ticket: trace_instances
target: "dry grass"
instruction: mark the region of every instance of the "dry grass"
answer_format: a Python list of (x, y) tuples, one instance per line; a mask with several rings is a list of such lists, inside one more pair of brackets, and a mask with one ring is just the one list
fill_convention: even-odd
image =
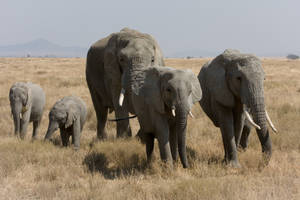
[[(265, 91), (266, 101), (270, 116), (279, 130), (279, 135), (272, 135), (274, 153), (269, 165), (265, 168), (261, 167), (261, 148), (255, 133), (251, 134), (249, 150), (238, 153), (242, 169), (230, 169), (222, 165), (223, 151), (220, 133), (203, 113), (198, 104), (193, 111), (197, 119), (189, 119), (187, 139), (188, 151), (188, 158), (191, 165), (191, 169), (182, 169), (180, 162), (173, 171), (161, 166), (159, 158), (158, 149), (155, 149), (156, 159), (150, 167), (146, 165), (145, 147), (134, 139), (115, 139), (115, 124), (109, 122), (107, 127), (110, 138), (104, 142), (95, 142), (96, 119), (85, 80), (85, 60), (77, 58), (54, 58), (0, 58), (0, 109), (1, 113), (0, 126), (0, 199), (300, 199), (300, 124), (300, 61), (281, 59), (262, 59), (266, 74)], [(39, 135), (39, 141), (30, 142), (32, 128), (31, 124), (25, 141), (20, 141), (13, 137), (13, 122), (11, 118), (8, 97), (9, 88), (15, 81), (30, 81), (40, 84), (44, 89), (47, 95), (47, 101), (44, 116)], [(72, 94), (82, 97), (88, 106), (88, 120), (83, 131), (80, 150), (76, 152), (69, 148), (62, 148), (60, 144), (59, 133), (55, 133), (55, 144), (42, 142), (48, 123), (48, 112), (57, 99)], [(166, 59), (167, 65), (179, 68), (191, 68), (197, 75), (202, 65), (208, 59)], [(134, 133), (138, 131), (138, 124), (136, 120), (131, 121)]]

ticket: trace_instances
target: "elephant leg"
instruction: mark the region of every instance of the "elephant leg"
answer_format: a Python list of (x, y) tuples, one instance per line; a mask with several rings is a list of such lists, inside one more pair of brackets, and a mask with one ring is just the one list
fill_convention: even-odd
[(79, 119), (75, 120), (75, 121), (73, 125), (72, 138), (74, 146), (74, 149), (77, 150), (79, 149), (80, 145), (81, 130), (80, 125), (80, 120)]
[[(128, 119), (126, 120), (122, 120), (117, 122), (117, 137), (131, 137), (132, 135), (131, 129), (129, 124), (129, 120)], [(118, 118), (125, 118), (129, 116), (128, 112), (124, 110), (118, 105), (117, 106), (116, 104), (117, 108), (115, 108), (115, 117)]]
[(33, 140), (37, 139), (37, 135), (40, 124), (40, 120), (36, 120), (38, 121), (33, 121), (33, 129), (32, 138)]
[(63, 146), (67, 147), (69, 143), (69, 135), (66, 129), (61, 128), (60, 130), (62, 142)]
[(243, 113), (243, 108), (242, 104), (237, 104), (239, 105), (235, 108), (234, 109), (233, 113), (234, 119), (234, 128), (235, 138), (235, 142), (237, 146), (238, 147), (241, 138), (242, 132), (244, 125), (245, 117)]
[(170, 144), (171, 152), (173, 161), (176, 162), (178, 157), (178, 142), (177, 133), (175, 129), (175, 124), (171, 124), (169, 127), (170, 132), (169, 136)]
[(225, 162), (226, 160), (228, 165), (229, 164), (234, 167), (239, 167), (240, 165), (237, 158), (237, 149), (235, 141), (234, 122), (232, 110), (224, 107), (220, 105), (218, 105), (218, 118), (222, 135), (224, 147), (225, 149)]
[(27, 129), (29, 122), (28, 120), (21, 120), (20, 127), (20, 138), (23, 139), (25, 138), (27, 131)]
[(147, 162), (150, 163), (153, 157), (154, 141), (154, 135), (151, 133), (145, 133), (143, 137), (144, 137), (144, 140), (146, 144), (146, 150), (147, 158)]
[(157, 120), (156, 118), (156, 136), (158, 140), (160, 152), (160, 156), (163, 161), (171, 165), (172, 167), (172, 158), (170, 146), (169, 139), (169, 129), (168, 125), (167, 120), (166, 120), (162, 118), (158, 118)]
[(100, 139), (105, 139), (107, 138), (107, 134), (105, 129), (106, 121), (107, 123), (108, 108), (103, 105), (103, 102), (101, 98), (94, 87), (90, 84), (87, 85), (89, 86), (93, 104), (95, 109), (97, 120), (97, 138)]
[(240, 143), (239, 143), (241, 147), (242, 147), (245, 151), (248, 146), (249, 142), (249, 137), (251, 130), (251, 126), (247, 123), (245, 123), (243, 128), (241, 138)]

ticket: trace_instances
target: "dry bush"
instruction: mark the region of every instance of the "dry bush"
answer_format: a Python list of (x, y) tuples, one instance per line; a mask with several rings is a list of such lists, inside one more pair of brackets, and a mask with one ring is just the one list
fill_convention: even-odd
[[(196, 119), (188, 119), (187, 148), (188, 158), (191, 168), (183, 169), (179, 160), (172, 170), (163, 165), (159, 157), (159, 152), (156, 144), (154, 161), (148, 166), (146, 162), (145, 146), (139, 143), (135, 138), (125, 139), (116, 139), (115, 123), (108, 122), (107, 127), (109, 139), (102, 142), (96, 141), (96, 118), (85, 80), (85, 59), (73, 58), (0, 58), (0, 113), (0, 199), (300, 199), (299, 191), (300, 185), (300, 124), (300, 75), (299, 60), (275, 59), (262, 59), (263, 64), (266, 75), (265, 87), (266, 105), (270, 115), (280, 133), (271, 135), (274, 149), (272, 159), (267, 167), (263, 167), (261, 149), (256, 133), (252, 131), (250, 138), (250, 145), (246, 152), (239, 152), (239, 158), (242, 168), (238, 169), (228, 168), (222, 164), (223, 154), (223, 147), (220, 132), (205, 115), (198, 104), (194, 106), (193, 111)], [(47, 98), (45, 110), (37, 142), (31, 142), (32, 125), (30, 125), (25, 141), (21, 141), (13, 136), (13, 123), (10, 113), (8, 94), (10, 86), (17, 81), (30, 81), (39, 84), (44, 88)], [(58, 132), (54, 134), (52, 142), (42, 142), (48, 125), (48, 114), (50, 109), (59, 98), (72, 94), (79, 96), (87, 103), (88, 109), (87, 121), (82, 134), (80, 151), (75, 151), (69, 147), (65, 148), (61, 146), (60, 138)], [(191, 68), (196, 75), (203, 64), (211, 59), (167, 59), (165, 64), (178, 68)], [(130, 121), (134, 134), (138, 130), (139, 126), (136, 119)], [(114, 118), (113, 112), (108, 118)]]

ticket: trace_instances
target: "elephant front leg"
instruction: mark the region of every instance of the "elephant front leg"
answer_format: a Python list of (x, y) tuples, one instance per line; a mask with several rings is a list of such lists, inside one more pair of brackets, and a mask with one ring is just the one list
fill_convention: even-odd
[(172, 158), (170, 146), (169, 139), (169, 129), (168, 125), (167, 120), (166, 120), (162, 118), (157, 118), (156, 121), (156, 138), (157, 136), (160, 152), (160, 156), (163, 161), (167, 163), (171, 166), (173, 166), (172, 162)]
[(226, 163), (234, 167), (240, 167), (237, 156), (237, 147), (235, 141), (234, 122), (232, 110), (230, 108), (226, 108), (220, 105), (218, 105), (218, 118), (222, 135), (225, 153), (225, 159)]
[(69, 143), (69, 135), (66, 129), (62, 128), (60, 128), (60, 131), (62, 143), (64, 147), (67, 147)]
[(37, 139), (37, 135), (40, 123), (40, 121), (33, 121), (33, 127), (32, 140), (36, 140)]
[(234, 108), (233, 113), (234, 119), (233, 117), (234, 123), (234, 128), (235, 138), (235, 142), (237, 146), (237, 148), (240, 143), (241, 137), (244, 125), (245, 117), (243, 113), (243, 105), (241, 104), (239, 104)]
[(248, 146), (249, 142), (249, 137), (251, 130), (251, 126), (246, 122), (244, 125), (242, 132), (240, 143), (239, 143), (241, 148), (244, 150), (246, 150)]
[(175, 129), (175, 123), (173, 123), (169, 125), (169, 129), (170, 131), (169, 136), (171, 152), (173, 161), (176, 162), (178, 158), (178, 142), (177, 133)]
[[(131, 129), (130, 126), (128, 118), (127, 120), (122, 120), (117, 122), (117, 137), (131, 137), (132, 135)], [(120, 92), (116, 92), (118, 93), (113, 94), (113, 102), (115, 110), (115, 116), (117, 119), (121, 118), (125, 118), (129, 116), (129, 114), (127, 110), (119, 105), (119, 98)], [(123, 106), (125, 106), (124, 104)]]

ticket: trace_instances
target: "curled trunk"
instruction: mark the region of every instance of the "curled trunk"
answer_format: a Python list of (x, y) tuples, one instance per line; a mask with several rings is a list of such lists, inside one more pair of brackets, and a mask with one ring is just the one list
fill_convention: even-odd
[(54, 132), (59, 128), (59, 127), (57, 122), (50, 121), (49, 124), (47, 131), (47, 132), (44, 139), (47, 140), (49, 140)]

